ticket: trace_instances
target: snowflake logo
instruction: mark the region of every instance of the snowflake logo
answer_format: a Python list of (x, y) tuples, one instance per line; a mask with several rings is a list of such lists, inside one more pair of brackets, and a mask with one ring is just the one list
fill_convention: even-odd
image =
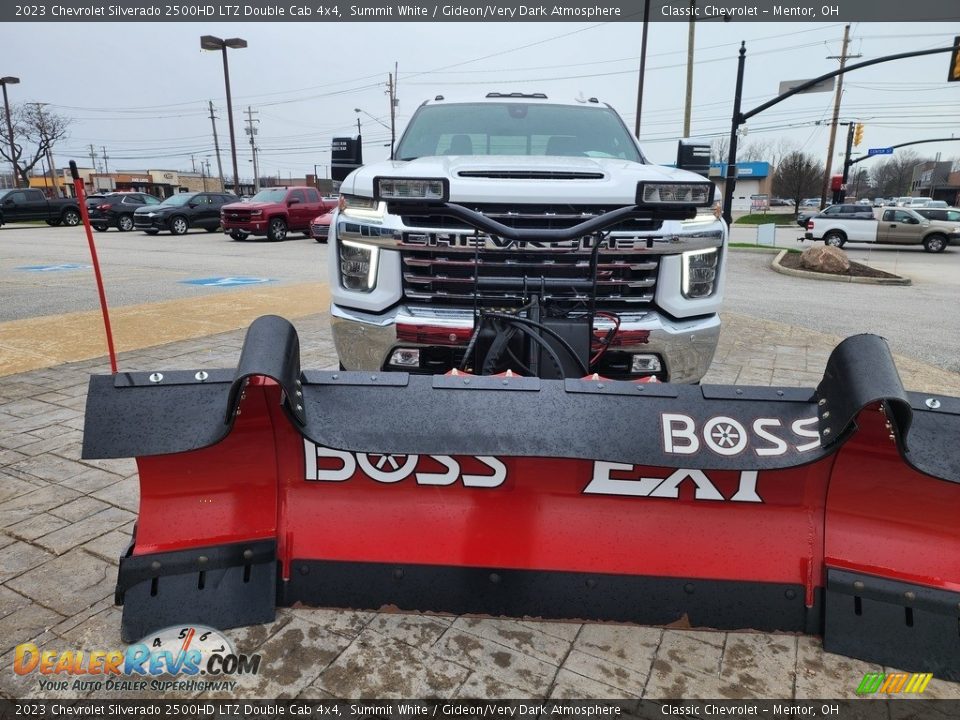
[(730, 424), (719, 424), (714, 429), (711, 434), (718, 447), (729, 448), (735, 447), (740, 441), (740, 432)]

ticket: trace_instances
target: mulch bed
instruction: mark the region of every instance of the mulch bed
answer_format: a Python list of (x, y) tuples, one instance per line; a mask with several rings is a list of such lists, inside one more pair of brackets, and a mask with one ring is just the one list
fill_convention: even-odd
[[(880, 270), (858, 263), (851, 261), (849, 270), (841, 273), (820, 273), (828, 275), (875, 278), (898, 278), (900, 276)], [(801, 266), (800, 261), (801, 253), (795, 252), (787, 252), (780, 261), (780, 265), (786, 268), (811, 272), (817, 272)]]

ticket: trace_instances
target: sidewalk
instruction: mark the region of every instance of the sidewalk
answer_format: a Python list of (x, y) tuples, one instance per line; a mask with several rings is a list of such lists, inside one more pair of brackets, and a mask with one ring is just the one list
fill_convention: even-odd
[[(851, 698), (863, 674), (884, 668), (823, 652), (817, 638), (747, 632), (723, 633), (630, 626), (504, 620), (297, 608), (280, 610), (274, 624), (229, 631), (240, 652), (263, 654), (262, 672), (243, 683), (236, 697), (298, 697), (306, 699), (378, 697), (727, 698)], [(134, 461), (79, 461), (87, 375), (109, 370), (104, 358), (5, 376), (0, 381), (0, 638), (0, 698), (78, 697), (75, 691), (39, 691), (35, 673), (21, 678), (12, 672), (13, 646), (29, 641), (48, 649), (120, 649), (120, 609), (112, 606), (117, 558), (127, 544), (137, 509), (138, 486)], [(705, 382), (816, 386), (828, 355), (839, 338), (741, 315), (725, 314), (720, 349)], [(122, 370), (235, 367), (244, 332), (233, 331), (122, 354), (119, 361)], [(305, 368), (337, 367), (326, 314), (296, 318)], [(960, 376), (900, 356), (896, 358), (907, 389), (960, 394)], [(933, 680), (923, 696), (960, 699), (960, 684)]]

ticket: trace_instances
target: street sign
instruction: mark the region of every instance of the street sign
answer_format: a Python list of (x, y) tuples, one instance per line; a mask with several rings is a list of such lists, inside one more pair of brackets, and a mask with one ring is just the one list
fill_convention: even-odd
[[(828, 78), (802, 91), (800, 94), (823, 92), (830, 92), (834, 90), (834, 82), (835, 78)], [(811, 79), (801, 79), (803, 80), (785, 81), (780, 81), (779, 88), (778, 94), (781, 95), (810, 80)]]
[(868, 156), (881, 155), (890, 155), (894, 153), (894, 147), (884, 147), (882, 148), (868, 148)]

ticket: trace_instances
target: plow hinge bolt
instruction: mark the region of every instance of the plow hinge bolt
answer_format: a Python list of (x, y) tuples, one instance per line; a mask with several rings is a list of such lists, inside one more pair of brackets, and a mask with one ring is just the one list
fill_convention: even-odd
[(253, 551), (249, 549), (245, 549), (243, 552), (243, 559), (248, 560), (252, 559), (253, 555)]
[(296, 410), (298, 411), (302, 411), (303, 410), (303, 406), (301, 404), (297, 404), (296, 406)]
[(912, 591), (908, 591), (904, 593), (904, 598), (909, 601), (913, 601), (917, 598), (916, 597), (915, 593)]
[(503, 380), (502, 381), (502, 385), (506, 386), (508, 385), (508, 381), (505, 379)]
[(889, 439), (891, 440), (895, 440), (896, 438), (895, 434), (892, 431), (889, 435)]
[(861, 581), (854, 581), (853, 586), (854, 590), (858, 591), (862, 591), (865, 587), (863, 582)]
[(377, 380), (377, 376), (375, 375), (371, 375), (370, 377), (371, 381), (375, 381)]
[(158, 561), (153, 561), (151, 564), (151, 569), (154, 570), (158, 570), (161, 568), (162, 564)]
[(938, 409), (941, 405), (940, 401), (935, 398), (928, 398), (925, 402), (926, 406), (931, 409)]
[(585, 584), (588, 588), (592, 588), (596, 587), (597, 582), (595, 579), (591, 578), (587, 579)]
[(300, 398), (303, 396), (302, 392), (298, 390), (297, 392), (296, 390), (296, 395), (299, 399)]
[(601, 390), (604, 388), (604, 384), (600, 383), (597, 384), (597, 389)]
[(404, 576), (404, 570), (401, 568), (396, 568), (393, 572), (393, 577), (398, 580), (403, 578)]
[(465, 385), (470, 383), (470, 379), (469, 378), (465, 378), (464, 377), (463, 382)]
[(333, 374), (331, 379), (333, 380), (337, 380), (338, 378), (338, 374)]
[(489, 578), (490, 582), (494, 584), (499, 584), (501, 579), (500, 575), (496, 573), (490, 573)]
[(208, 379), (209, 375), (206, 371), (199, 371), (194, 375), (195, 379), (202, 382)]
[(734, 391), (737, 395), (741, 395), (743, 394), (743, 390), (738, 388)]
[(695, 587), (693, 583), (688, 583), (684, 585), (684, 592), (688, 594), (693, 594), (695, 591)]
[(818, 405), (821, 406), (826, 405), (827, 402), (825, 398), (821, 398), (818, 402)]
[(299, 378), (295, 380), (295, 383), (298, 387), (302, 387), (302, 382)]
[(149, 380), (154, 383), (160, 383), (163, 379), (163, 374), (158, 372), (154, 372), (149, 376)]
[(637, 385), (636, 387), (638, 391), (642, 392), (644, 390), (644, 386), (642, 385)]
[(831, 433), (831, 429), (829, 428), (825, 428), (822, 432), (823, 435), (826, 436), (830, 434)]
[(830, 417), (830, 411), (824, 411), (821, 417), (824, 419), (826, 419)]
[(200, 555), (197, 560), (198, 564), (203, 565), (204, 565), (208, 562), (208, 558), (206, 556)]
[(309, 566), (305, 565), (301, 565), (300, 567), (299, 565), (299, 571), (301, 575), (305, 575), (309, 574)]
[(786, 599), (791, 600), (795, 599), (796, 595), (796, 591), (792, 589), (787, 589), (784, 594)]
[(784, 391), (780, 390), (777, 390), (776, 392), (777, 396), (781, 397), (784, 396)]

